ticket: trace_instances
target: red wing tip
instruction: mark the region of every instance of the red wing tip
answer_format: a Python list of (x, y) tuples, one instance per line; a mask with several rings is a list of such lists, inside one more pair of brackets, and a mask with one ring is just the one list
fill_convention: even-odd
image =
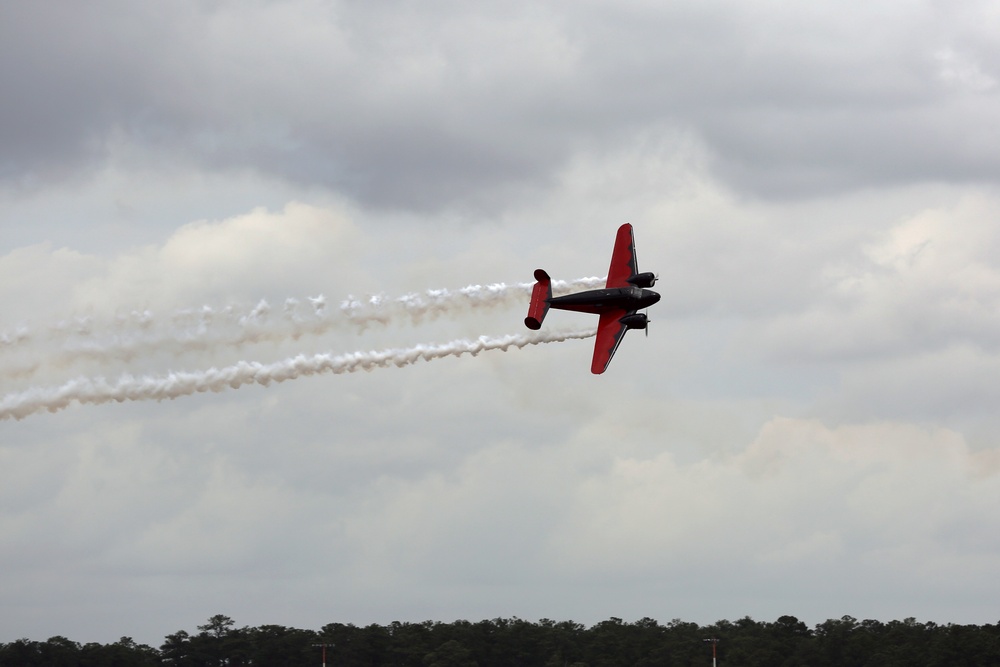
[(527, 328), (534, 330), (539, 330), (541, 327), (541, 321), (531, 316), (525, 318), (524, 322)]
[(546, 281), (551, 279), (544, 269), (536, 269), (534, 272), (534, 278), (538, 281)]
[(592, 374), (599, 375), (604, 373), (607, 368), (610, 364), (610, 359), (606, 362), (602, 364), (601, 362), (595, 359), (592, 365), (591, 370)]

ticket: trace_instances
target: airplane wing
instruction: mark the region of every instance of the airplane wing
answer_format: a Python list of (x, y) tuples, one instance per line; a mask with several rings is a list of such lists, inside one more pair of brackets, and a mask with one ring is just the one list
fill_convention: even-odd
[(627, 326), (618, 321), (630, 313), (622, 308), (601, 313), (599, 321), (591, 369), (593, 374), (602, 374), (608, 366), (627, 330)]
[(628, 279), (638, 273), (632, 226), (628, 222), (619, 227), (617, 234), (607, 280), (606, 287), (610, 288), (629, 287)]

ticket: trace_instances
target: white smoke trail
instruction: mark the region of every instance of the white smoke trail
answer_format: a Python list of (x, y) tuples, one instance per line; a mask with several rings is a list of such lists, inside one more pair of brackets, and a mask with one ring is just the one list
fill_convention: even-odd
[(112, 382), (100, 377), (91, 378), (83, 377), (68, 382), (59, 387), (33, 388), (0, 398), (0, 419), (21, 419), (41, 411), (57, 412), (66, 408), (75, 401), (82, 404), (171, 399), (202, 392), (217, 392), (250, 384), (267, 385), (300, 377), (325, 373), (340, 374), (391, 366), (402, 367), (424, 360), (429, 361), (450, 356), (476, 355), (484, 351), (499, 350), (592, 337), (597, 332), (591, 329), (582, 331), (521, 334), (492, 337), (482, 336), (475, 340), (461, 339), (438, 345), (426, 345), (377, 351), (361, 351), (337, 355), (329, 353), (297, 356), (269, 364), (245, 361), (221, 368), (138, 377), (126, 374)]
[[(101, 326), (93, 317), (82, 317), (60, 322), (41, 331), (33, 331), (24, 325), (0, 335), (0, 351), (33, 342), (60, 342), (59, 350), (45, 349), (45, 364), (64, 368), (77, 361), (130, 361), (149, 350), (165, 350), (175, 353), (206, 350), (224, 346), (237, 347), (264, 342), (278, 342), (323, 334), (337, 327), (353, 326), (362, 331), (372, 324), (385, 325), (403, 318), (415, 324), (449, 314), (509, 305), (530, 295), (534, 283), (471, 285), (456, 290), (434, 289), (393, 298), (380, 294), (360, 299), (350, 295), (337, 310), (330, 309), (324, 296), (308, 297), (308, 308), (295, 298), (287, 299), (280, 313), (275, 314), (270, 304), (263, 299), (248, 311), (241, 311), (232, 306), (221, 309), (205, 306), (196, 310), (187, 309), (174, 312), (160, 325), (151, 310), (133, 311)], [(606, 278), (590, 277), (567, 281), (553, 281), (553, 293), (603, 285)], [(1, 371), (9, 377), (27, 377), (38, 371), (40, 363)]]
[[(422, 293), (411, 293), (391, 300), (383, 295), (374, 295), (363, 301), (350, 296), (340, 305), (341, 312), (351, 321), (363, 327), (372, 323), (385, 324), (401, 316), (408, 317), (415, 325), (426, 319), (457, 311), (480, 308), (488, 308), (512, 303), (530, 296), (534, 282), (514, 283), (516, 284), (497, 283), (482, 285), (470, 285), (457, 290), (439, 289), (426, 290)], [(568, 281), (552, 280), (552, 291), (556, 294), (578, 288), (592, 288), (606, 283), (606, 277), (588, 277)]]

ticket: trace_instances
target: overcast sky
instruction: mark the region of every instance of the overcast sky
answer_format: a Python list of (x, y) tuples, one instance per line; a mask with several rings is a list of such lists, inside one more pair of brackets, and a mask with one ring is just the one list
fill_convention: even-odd
[[(597, 622), (611, 617), (698, 621), (795, 615), (810, 625), (841, 616), (981, 624), (1000, 620), (1000, 179), (1000, 11), (993, 2), (753, 2), (698, 1), (430, 2), (41, 1), (0, 3), (0, 404), (30, 401), (54, 408), (0, 421), (0, 641), (63, 635), (79, 641), (113, 642), (123, 635), (151, 645), (222, 612), (241, 625), (277, 624), (316, 629), (325, 624), (511, 617)], [(456, 297), (418, 319), (397, 299), (434, 290), (528, 281), (539, 266), (561, 280), (606, 275), (615, 229), (634, 224), (640, 269), (660, 273), (649, 338), (631, 332), (605, 376), (589, 374), (592, 340), (574, 340), (346, 374), (324, 374), (155, 401), (58, 403), (87, 382), (164, 384), (182, 370), (197, 378), (238, 364), (523, 333), (527, 301), (515, 291), (485, 304)], [(558, 332), (595, 326), (591, 316), (553, 311), (544, 329)]]

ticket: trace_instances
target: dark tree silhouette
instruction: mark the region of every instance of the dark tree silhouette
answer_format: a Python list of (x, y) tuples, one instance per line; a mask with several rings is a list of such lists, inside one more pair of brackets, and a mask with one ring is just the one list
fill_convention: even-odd
[(327, 667), (687, 667), (710, 664), (711, 649), (704, 639), (717, 638), (719, 664), (767, 667), (945, 667), (1000, 667), (1000, 624), (968, 625), (921, 623), (910, 617), (900, 621), (859, 620), (850, 616), (824, 621), (811, 629), (795, 617), (786, 614), (769, 623), (744, 617), (735, 621), (721, 620), (706, 626), (674, 619), (664, 625), (649, 617), (630, 623), (614, 616), (588, 628), (576, 622), (545, 619), (535, 623), (516, 618), (470, 621), (374, 624), (363, 627), (339, 623), (325, 624), (318, 632), (275, 625), (238, 628), (232, 618), (218, 613), (192, 635), (183, 629), (167, 636), (159, 650), (137, 644), (128, 636), (108, 645), (93, 643), (83, 645), (58, 635), (43, 642), (21, 639), (0, 645), (0, 667), (287, 667), (319, 664), (321, 653), (315, 644), (327, 644)]

